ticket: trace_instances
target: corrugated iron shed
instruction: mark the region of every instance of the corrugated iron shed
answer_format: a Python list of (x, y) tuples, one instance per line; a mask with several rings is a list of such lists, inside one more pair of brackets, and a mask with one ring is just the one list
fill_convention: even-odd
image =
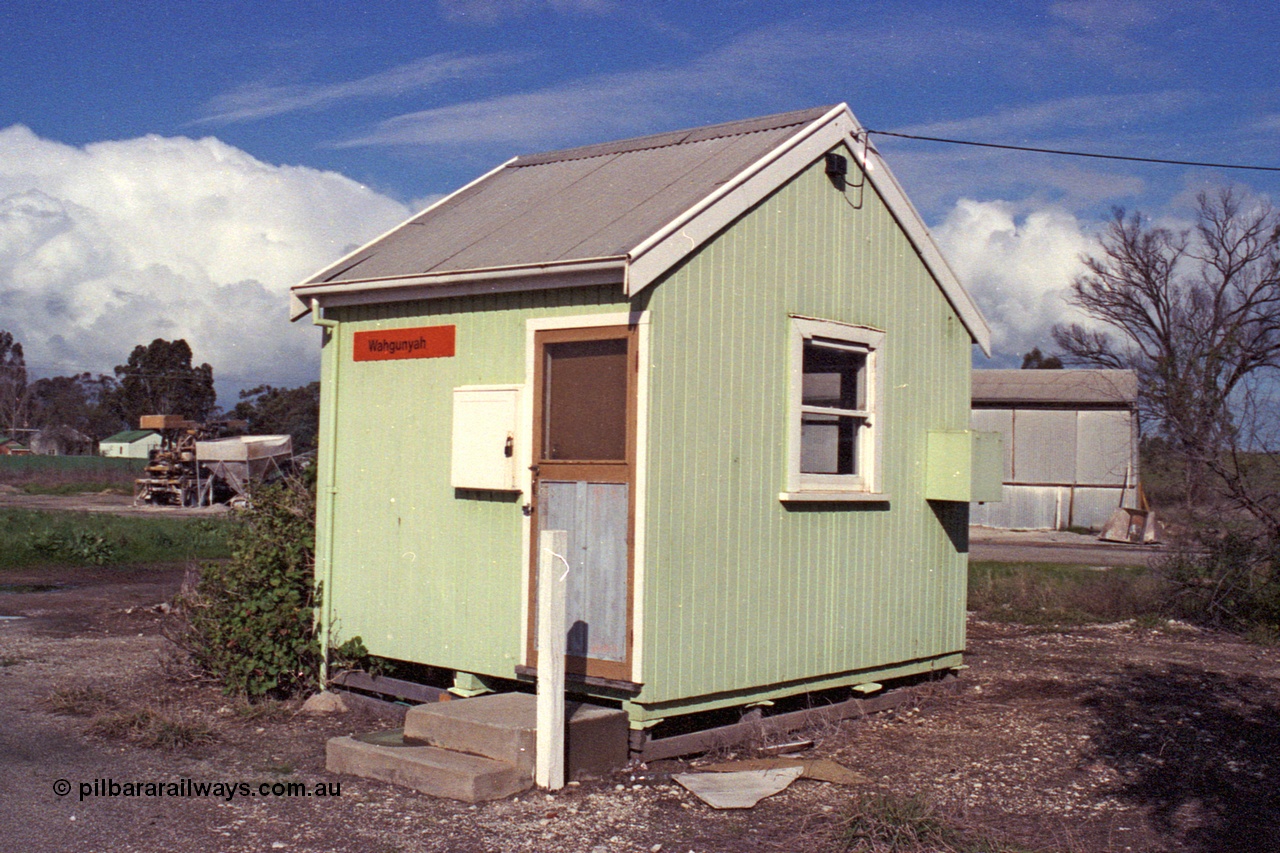
[(1087, 407), (1132, 407), (1137, 401), (1138, 383), (1136, 372), (1128, 370), (1041, 370), (991, 369), (974, 371), (972, 378), (972, 400), (975, 408), (999, 408), (1018, 406)]
[(1118, 505), (1134, 505), (1139, 477), (1136, 410), (1138, 383), (1136, 372), (1125, 370), (1010, 370), (974, 370), (972, 377), (972, 427), (1002, 433), (1005, 450), (1005, 469), (1002, 502), (971, 507), (971, 521), (979, 525), (1018, 529), (1064, 529), (1068, 527), (1100, 527)]

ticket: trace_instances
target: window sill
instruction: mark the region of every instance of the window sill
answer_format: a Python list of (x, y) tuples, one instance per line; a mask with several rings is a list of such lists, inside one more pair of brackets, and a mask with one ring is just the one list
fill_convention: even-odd
[(850, 491), (807, 491), (787, 492), (779, 492), (778, 499), (783, 502), (845, 502), (886, 503), (890, 502), (890, 495), (886, 493), (858, 492)]

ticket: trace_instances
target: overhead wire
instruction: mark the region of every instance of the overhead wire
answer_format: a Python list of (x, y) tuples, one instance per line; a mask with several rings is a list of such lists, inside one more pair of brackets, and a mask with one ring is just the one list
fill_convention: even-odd
[(1006, 150), (1087, 158), (1156, 164), (1270, 172), (1280, 172), (1280, 166), (1271, 166), (1180, 160), (1161, 158), (1105, 154), (1101, 153), (975, 141), (869, 129), (863, 129), (864, 134), (886, 136), (913, 140)]

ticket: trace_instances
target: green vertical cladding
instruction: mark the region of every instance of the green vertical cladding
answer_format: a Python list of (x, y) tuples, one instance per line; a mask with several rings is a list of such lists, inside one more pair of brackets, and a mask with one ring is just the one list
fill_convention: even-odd
[[(333, 578), (327, 590), (336, 642), (359, 634), (373, 654), (508, 678), (521, 657), (523, 566), (520, 502), (494, 495), (458, 494), (450, 487), (451, 390), (459, 385), (525, 384), (526, 319), (542, 316), (650, 310), (648, 388), (643, 584), (638, 709), (661, 717), (664, 709), (694, 710), (733, 696), (746, 697), (868, 674), (916, 672), (963, 649), (967, 503), (925, 500), (927, 443), (930, 430), (965, 430), (969, 420), (969, 335), (897, 223), (870, 187), (834, 189), (819, 161), (762, 202), (629, 304), (615, 286), (332, 309), (341, 326), (326, 343), (323, 446), (338, 448), (331, 479), (322, 466), (321, 549), (332, 540)], [(879, 354), (884, 504), (783, 504), (788, 421), (789, 313), (871, 326), (887, 333)], [(351, 336), (361, 330), (448, 324), (458, 327), (455, 357), (354, 363)]]
[[(521, 655), (522, 601), (521, 501), (495, 493), (456, 494), (450, 484), (452, 388), (462, 385), (511, 384), (525, 382), (525, 322), (529, 317), (626, 311), (619, 286), (330, 309), (326, 315), (341, 322), (337, 336), (329, 339), (323, 365), (326, 406), (337, 406), (336, 437), (326, 422), (321, 442), (339, 448), (332, 485), (321, 478), (321, 526), (332, 509), (333, 578), (327, 590), (335, 643), (359, 635), (373, 654), (472, 672), (511, 677)], [(360, 331), (436, 325), (456, 325), (456, 353), (454, 357), (358, 362), (352, 360), (353, 335)], [(321, 553), (317, 571), (325, 572)]]
[[(967, 505), (924, 499), (928, 431), (968, 428), (970, 336), (896, 222), (871, 187), (836, 190), (818, 162), (752, 210), (652, 289), (652, 360), (650, 376), (643, 682), (637, 704), (650, 705), (910, 662), (959, 652), (964, 646)], [(783, 504), (777, 494), (785, 488), (789, 313), (872, 326), (886, 331), (880, 366), (883, 489), (892, 499), (884, 504)]]

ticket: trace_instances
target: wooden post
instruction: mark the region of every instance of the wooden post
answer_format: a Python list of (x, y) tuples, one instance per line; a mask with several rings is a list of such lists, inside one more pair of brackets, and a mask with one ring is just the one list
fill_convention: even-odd
[(567, 531), (557, 530), (540, 532), (537, 596), (537, 676), (535, 782), (540, 787), (552, 790), (563, 789), (565, 781), (565, 700), (566, 603), (567, 567), (565, 556), (568, 545)]

